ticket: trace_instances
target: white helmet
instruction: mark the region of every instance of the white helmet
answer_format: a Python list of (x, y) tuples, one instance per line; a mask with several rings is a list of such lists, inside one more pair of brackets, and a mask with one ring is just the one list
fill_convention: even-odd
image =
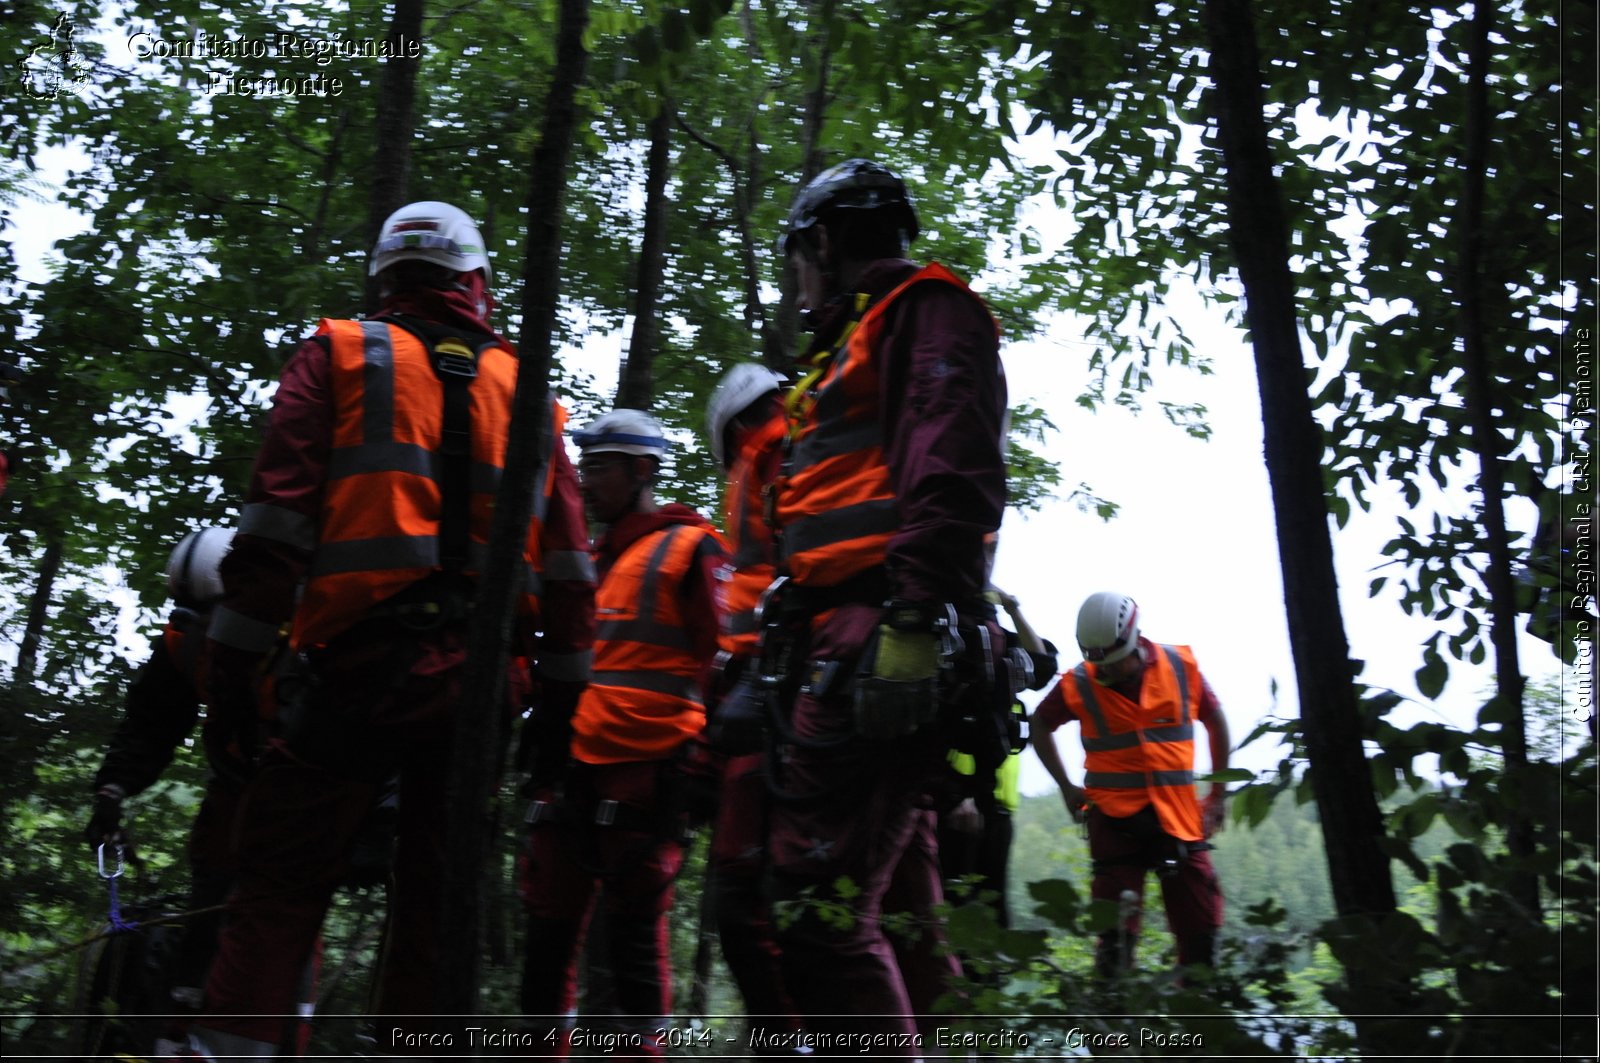
[(169, 560), (166, 572), (169, 592), (180, 603), (203, 605), (216, 601), (224, 594), (219, 565), (231, 547), (235, 532), (230, 528), (209, 527), (190, 532), (175, 548)]
[(572, 434), (574, 441), (586, 453), (612, 452), (661, 458), (669, 446), (661, 425), (655, 418), (641, 410), (629, 408), (618, 408), (604, 414)]
[(707, 429), (712, 453), (719, 465), (727, 465), (727, 459), (724, 453), (727, 427), (733, 419), (744, 412), (764, 396), (784, 386), (784, 376), (758, 363), (739, 363), (728, 371), (713, 393), (707, 405)]
[(372, 254), (369, 274), (374, 276), (397, 262), (411, 260), (430, 262), (460, 272), (482, 270), (486, 282), (491, 280), (490, 266), (481, 234), (469, 216), (457, 207), (438, 201), (424, 201), (409, 204), (396, 211), (384, 222)]
[(1110, 664), (1125, 658), (1137, 648), (1139, 636), (1138, 607), (1132, 598), (1116, 592), (1098, 592), (1086, 599), (1079, 611), (1075, 636), (1085, 660), (1098, 665)]

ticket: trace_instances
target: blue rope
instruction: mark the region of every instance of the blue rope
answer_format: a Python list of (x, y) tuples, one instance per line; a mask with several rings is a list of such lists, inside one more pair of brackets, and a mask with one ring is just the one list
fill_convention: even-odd
[(125, 921), (121, 918), (117, 887), (117, 876), (107, 878), (110, 898), (109, 922), (113, 932), (126, 932), (138, 928), (138, 923)]

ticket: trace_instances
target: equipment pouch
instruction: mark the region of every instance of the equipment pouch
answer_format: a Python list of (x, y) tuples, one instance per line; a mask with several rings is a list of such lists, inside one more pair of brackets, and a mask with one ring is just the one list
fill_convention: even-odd
[(885, 639), (925, 638), (934, 639), (932, 635), (909, 635), (879, 626), (862, 656), (855, 678), (854, 715), (856, 733), (869, 741), (886, 741), (911, 735), (936, 718), (939, 712), (939, 677), (938, 650), (935, 646), (931, 668), (886, 668), (884, 659)]
[(938, 712), (937, 684), (934, 678), (910, 681), (886, 680), (869, 674), (858, 677), (854, 703), (856, 732), (862, 737), (874, 741), (883, 741), (907, 736), (919, 730), (934, 718)]

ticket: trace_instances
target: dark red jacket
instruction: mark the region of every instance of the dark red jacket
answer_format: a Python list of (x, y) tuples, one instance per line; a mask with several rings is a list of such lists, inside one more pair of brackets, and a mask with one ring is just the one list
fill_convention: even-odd
[[(982, 537), (999, 528), (1006, 501), (1006, 470), (1001, 436), (1008, 397), (993, 319), (979, 302), (951, 285), (927, 283), (914, 286), (893, 303), (876, 352), (883, 389), (879, 398), (886, 454), (902, 524), (888, 547), (887, 566), (892, 597), (927, 603), (959, 601), (980, 595), (986, 583)], [(877, 299), (896, 288), (920, 267), (899, 259), (874, 262), (859, 277), (854, 288)], [(813, 343), (802, 357), (802, 374), (810, 369), (808, 357), (835, 341), (852, 316), (853, 307), (847, 295), (823, 312)]]
[[(320, 337), (302, 342), (284, 368), (245, 502), (274, 507), (315, 523), (320, 513), (334, 424), (329, 347)], [(221, 567), (226, 593), (220, 605), (231, 614), (256, 622), (263, 633), (284, 623), (294, 614), (296, 589), (307, 572), (313, 550), (240, 531)], [(594, 630), (593, 580), (550, 578), (546, 575), (541, 606), (540, 631), (522, 630), (516, 652), (527, 657), (585, 655), (592, 650)], [(562, 445), (555, 446), (551, 458), (555, 466), (555, 490), (544, 519), (542, 547), (547, 556), (556, 552), (588, 552), (588, 530), (575, 472)], [(485, 334), (493, 334), (470, 292), (419, 292), (387, 300), (384, 313), (400, 313)], [(248, 650), (213, 643), (213, 680), (254, 665), (260, 658)], [(244, 686), (240, 676), (225, 684), (236, 692)], [(574, 700), (579, 684), (561, 700)]]

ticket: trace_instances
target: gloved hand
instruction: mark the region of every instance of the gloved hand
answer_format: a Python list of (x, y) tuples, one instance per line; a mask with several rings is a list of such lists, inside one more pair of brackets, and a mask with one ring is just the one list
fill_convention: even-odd
[(353, 841), (348, 860), (349, 866), (345, 884), (360, 889), (380, 885), (387, 881), (392, 870), (397, 841), (397, 825), (400, 800), (399, 777), (394, 775), (384, 784)]
[(267, 655), (250, 652), (213, 641), (208, 641), (209, 666), (205, 681), (206, 713), (202, 726), (203, 744), (211, 765), (219, 774), (240, 780), (248, 776), (259, 752), (260, 738), (260, 714), (258, 701)]
[(1070, 816), (1075, 824), (1081, 824), (1086, 821), (1089, 803), (1084, 789), (1073, 784), (1067, 783), (1062, 785), (1060, 791)]
[(690, 828), (695, 829), (714, 820), (718, 810), (726, 759), (709, 746), (701, 734), (685, 742), (678, 750), (672, 769), (675, 773), (678, 796)]
[(97, 791), (94, 797), (91, 817), (84, 833), (85, 838), (92, 849), (104, 844), (119, 844), (122, 838), (121, 824), (122, 804), (125, 795), (122, 787), (108, 783)]
[(1026, 651), (1032, 660), (1034, 679), (1031, 689), (1042, 690), (1055, 681), (1059, 669), (1057, 648), (1050, 640), (1043, 640), (1043, 652)]
[(518, 769), (530, 775), (524, 790), (528, 793), (557, 785), (565, 776), (570, 760), (571, 723), (569, 714), (540, 705), (523, 725), (519, 737), (516, 760)]
[(753, 667), (744, 669), (738, 681), (725, 693), (709, 716), (705, 732), (705, 741), (716, 752), (729, 756), (739, 756), (758, 752), (765, 748), (769, 719), (768, 692)]
[(938, 607), (895, 602), (884, 610), (875, 637), (864, 654), (857, 677), (855, 703), (856, 730), (861, 736), (873, 740), (886, 740), (909, 735), (931, 720), (937, 712), (937, 679), (940, 667), (941, 637), (935, 625)]
[(1226, 822), (1226, 791), (1220, 787), (1212, 787), (1202, 806), (1202, 830), (1204, 837), (1208, 838), (1224, 829)]

